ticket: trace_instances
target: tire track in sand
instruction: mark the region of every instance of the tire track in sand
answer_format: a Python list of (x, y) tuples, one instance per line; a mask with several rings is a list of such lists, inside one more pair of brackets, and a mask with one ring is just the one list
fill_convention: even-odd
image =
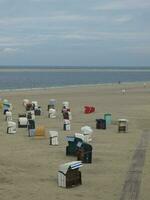
[(140, 140), (139, 144), (138, 144), (133, 156), (132, 159), (131, 166), (130, 164), (129, 170), (127, 173), (127, 175), (122, 191), (121, 195), (120, 200), (138, 200), (140, 189), (140, 188), (142, 177), (143, 168), (145, 160), (146, 150), (148, 146), (150, 135), (150, 133), (146, 130), (144, 130)]

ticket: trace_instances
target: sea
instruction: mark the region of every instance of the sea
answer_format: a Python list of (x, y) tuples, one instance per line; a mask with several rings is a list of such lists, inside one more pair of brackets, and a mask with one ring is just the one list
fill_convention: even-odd
[(32, 89), (45, 88), (56, 87), (75, 86), (82, 85), (105, 84), (116, 83), (139, 82), (150, 82), (150, 67), (44, 67), (40, 66), (36, 67), (19, 67), (12, 66), (14, 67), (0, 67), (0, 90), (9, 90)]

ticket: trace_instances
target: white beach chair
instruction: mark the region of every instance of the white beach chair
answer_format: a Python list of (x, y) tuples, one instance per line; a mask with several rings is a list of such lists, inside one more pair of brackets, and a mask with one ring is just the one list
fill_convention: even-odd
[(56, 131), (49, 131), (50, 143), (50, 145), (58, 145), (58, 132)]
[(92, 141), (92, 137), (93, 129), (92, 131), (91, 127), (87, 126), (83, 126), (82, 128), (81, 126), (81, 132), (84, 136), (84, 141), (88, 143), (88, 142)]
[(8, 121), (12, 121), (12, 112), (10, 111), (6, 111), (5, 117), (6, 117), (5, 119), (8, 123)]
[(56, 110), (52, 108), (50, 108), (49, 111), (49, 116), (48, 114), (49, 118), (56, 118)]
[(11, 121), (8, 121), (7, 132), (8, 134), (12, 134), (16, 133), (16, 123)]

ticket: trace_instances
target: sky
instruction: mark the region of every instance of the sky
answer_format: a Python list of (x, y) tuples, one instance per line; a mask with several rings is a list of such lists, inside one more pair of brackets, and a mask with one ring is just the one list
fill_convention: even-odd
[(0, 66), (12, 65), (15, 66), (86, 66), (142, 66), (150, 66), (150, 0), (0, 0)]

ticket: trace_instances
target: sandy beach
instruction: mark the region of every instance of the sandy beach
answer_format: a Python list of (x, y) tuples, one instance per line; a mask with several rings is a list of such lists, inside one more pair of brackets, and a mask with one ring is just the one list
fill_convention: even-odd
[[(42, 108), (42, 116), (36, 116), (36, 125), (43, 125), (46, 129), (46, 137), (43, 139), (37, 139), (28, 137), (27, 129), (23, 128), (17, 128), (17, 134), (6, 134), (7, 125), (3, 113), (0, 114), (0, 193), (0, 199), (3, 200), (78, 200), (117, 200), (129, 199), (125, 193), (124, 187), (132, 165), (135, 160), (134, 155), (137, 150), (144, 133), (149, 136), (150, 125), (149, 121), (150, 117), (150, 82), (144, 87), (143, 83), (131, 83), (127, 84), (112, 84), (104, 85), (82, 86), (33, 90), (5, 92), (1, 91), (0, 96), (4, 99), (8, 99), (13, 105), (13, 121), (17, 122), (19, 113), (26, 112), (22, 104), (23, 100), (27, 98), (32, 101), (36, 100)], [(75, 132), (80, 132), (81, 127), (87, 125), (93, 129), (92, 140), (90, 143), (93, 148), (93, 158), (91, 164), (84, 164), (81, 169), (82, 177), (82, 185), (69, 189), (58, 187), (57, 182), (57, 174), (59, 165), (67, 162), (76, 160), (76, 157), (66, 156), (66, 150), (67, 142), (64, 138), (68, 135), (74, 135)], [(133, 174), (134, 178), (137, 183), (137, 189), (138, 199), (143, 200), (149, 200), (150, 193), (149, 188), (150, 174), (150, 144), (148, 145), (149, 137), (144, 141), (144, 159), (142, 164), (137, 167), (139, 173)], [(71, 131), (63, 131), (63, 120), (61, 112), (63, 101), (69, 101), (72, 114)], [(103, 117), (107, 112), (112, 114), (112, 124), (105, 130), (100, 130), (96, 129), (96, 124), (95, 120)], [(47, 109), (48, 101), (52, 98), (57, 100), (56, 108), (57, 110), (57, 117), (54, 119), (49, 119)], [(118, 133), (117, 120), (121, 118), (129, 119), (129, 133)], [(59, 134), (59, 146), (50, 146), (48, 130), (56, 130)], [(84, 114), (83, 110), (85, 105), (93, 105), (96, 109), (95, 113), (88, 114)], [(121, 90), (125, 88), (127, 92), (123, 95)]]

